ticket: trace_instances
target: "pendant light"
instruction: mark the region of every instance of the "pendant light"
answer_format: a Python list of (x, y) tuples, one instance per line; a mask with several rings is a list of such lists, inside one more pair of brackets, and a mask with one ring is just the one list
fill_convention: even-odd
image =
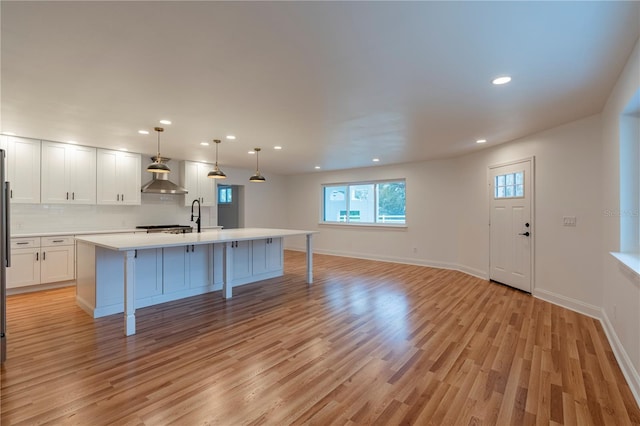
[(218, 145), (222, 142), (219, 140), (212, 140), (215, 144), (216, 152), (216, 158), (215, 163), (214, 170), (210, 171), (207, 176), (208, 178), (217, 179), (225, 179), (226, 175), (219, 169), (218, 164)]
[(155, 127), (154, 129), (158, 134), (158, 144), (157, 155), (153, 163), (148, 166), (146, 170), (147, 172), (158, 173), (169, 173), (170, 171), (168, 166), (162, 162), (162, 158), (160, 152), (160, 133), (164, 131), (164, 129), (160, 127)]
[(259, 182), (264, 182), (267, 180), (260, 174), (259, 169), (259, 158), (258, 158), (261, 148), (254, 148), (254, 150), (256, 154), (256, 173), (249, 178), (249, 181), (258, 183)]

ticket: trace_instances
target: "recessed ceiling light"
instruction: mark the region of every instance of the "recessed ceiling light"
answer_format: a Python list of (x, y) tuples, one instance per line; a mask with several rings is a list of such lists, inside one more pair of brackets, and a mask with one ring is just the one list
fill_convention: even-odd
[(201, 142), (200, 145), (205, 146), (209, 146), (209, 143), (207, 142)]
[(255, 154), (256, 152), (252, 150), (248, 151), (248, 154)]
[(479, 139), (475, 142), (479, 144), (485, 143), (488, 141), (485, 139)]
[(502, 76), (494, 79), (492, 82), (495, 85), (502, 85), (510, 82), (511, 81), (511, 77), (509, 76)]
[(231, 140), (235, 140), (236, 138), (236, 136), (232, 135), (228, 135), (227, 134), (226, 139)]
[(72, 140), (68, 140), (67, 143), (72, 144), (76, 144), (79, 142)]
[(16, 134), (12, 132), (3, 132), (2, 134), (9, 136), (16, 136)]
[(274, 149), (277, 150), (282, 150), (282, 147), (280, 146), (274, 146)]
[(119, 148), (120, 152), (121, 151), (127, 152), (129, 150), (126, 148)]
[(145, 130), (139, 130), (138, 132), (139, 134), (148, 135), (149, 133), (149, 131)]
[(313, 168), (317, 169), (321, 169), (321, 167), (320, 166), (316, 166)]
[(169, 120), (164, 119), (159, 121), (161, 124), (169, 125), (173, 123)]
[(372, 161), (374, 162), (378, 162), (381, 160), (378, 158), (373, 158)]

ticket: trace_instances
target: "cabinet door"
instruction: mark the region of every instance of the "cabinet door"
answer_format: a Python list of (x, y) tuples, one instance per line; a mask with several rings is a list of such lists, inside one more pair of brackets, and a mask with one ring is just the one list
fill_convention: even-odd
[(67, 148), (73, 152), (69, 157), (70, 161), (68, 166), (70, 182), (69, 189), (71, 193), (71, 201), (76, 204), (96, 204), (96, 149), (91, 147), (77, 146), (72, 145)]
[(135, 272), (136, 285), (135, 290), (135, 296), (136, 300), (151, 297), (162, 293), (162, 249), (149, 249), (147, 250), (138, 250), (137, 254)]
[(57, 246), (53, 247), (41, 247), (41, 283), (46, 283), (62, 281), (73, 280), (75, 275), (74, 264), (74, 257), (75, 253), (74, 246)]
[(262, 239), (260, 240), (252, 240), (252, 270), (253, 274), (260, 274), (268, 271), (267, 258), (267, 245), (268, 239)]
[(40, 284), (40, 257), (39, 248), (29, 248), (25, 249), (12, 249), (11, 256), (11, 267), (7, 268), (7, 288), (13, 288)]
[(216, 179), (208, 178), (207, 176), (209, 172), (214, 167), (208, 164), (203, 163), (199, 165), (199, 195), (201, 199), (201, 206), (214, 206), (216, 203)]
[(118, 151), (104, 150), (101, 149), (97, 151), (97, 204), (119, 204), (120, 200), (120, 189), (117, 181), (118, 177), (118, 170), (117, 165), (118, 155)]
[(188, 192), (184, 198), (185, 202), (185, 206), (191, 206), (194, 199), (200, 199), (199, 191), (198, 186), (198, 176), (199, 170), (198, 163), (186, 161), (184, 161), (182, 170), (183, 174), (183, 179), (182, 183), (185, 188)]
[(69, 161), (68, 157), (69, 155), (66, 144), (42, 141), (41, 188), (41, 197), (42, 203), (66, 203), (70, 202), (71, 196), (68, 186), (68, 180), (67, 165)]
[(41, 142), (38, 140), (27, 139), (12, 137), (7, 137), (6, 150), (7, 148), (7, 179), (10, 183), (11, 187), (11, 203), (40, 203), (40, 164)]
[(252, 258), (251, 241), (237, 241), (237, 247), (232, 248), (233, 252), (233, 276), (234, 280), (250, 277), (252, 274)]
[(138, 154), (118, 151), (99, 149), (97, 153), (97, 204), (125, 205), (141, 205), (141, 156)]
[(132, 153), (118, 152), (118, 168), (117, 175), (120, 181), (121, 194), (120, 199), (123, 204), (130, 205), (141, 205), (141, 155)]
[(211, 263), (209, 258), (210, 254), (209, 245), (194, 245), (188, 255), (189, 265), (188, 269), (189, 279), (189, 287), (192, 288), (202, 287), (210, 285), (210, 267)]
[(163, 248), (163, 263), (162, 267), (163, 275), (163, 294), (166, 294), (186, 289), (188, 288), (187, 277), (187, 258), (186, 246), (181, 246), (179, 247), (173, 247)]
[(271, 238), (266, 246), (267, 269), (270, 271), (274, 271), (279, 270), (283, 268), (283, 253), (282, 238)]

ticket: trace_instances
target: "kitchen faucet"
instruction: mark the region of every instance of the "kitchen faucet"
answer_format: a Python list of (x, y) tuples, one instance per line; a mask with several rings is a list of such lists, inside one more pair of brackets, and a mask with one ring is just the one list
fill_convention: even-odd
[(201, 231), (201, 207), (200, 202), (198, 199), (194, 199), (191, 206), (191, 219), (190, 219), (193, 223), (194, 219), (194, 213), (193, 208), (194, 210), (194, 205), (197, 201), (198, 207), (197, 220), (195, 221), (197, 225), (197, 232), (200, 233)]

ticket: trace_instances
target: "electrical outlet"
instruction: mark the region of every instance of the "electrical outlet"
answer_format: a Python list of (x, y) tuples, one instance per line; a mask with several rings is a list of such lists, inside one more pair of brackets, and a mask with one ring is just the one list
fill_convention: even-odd
[(564, 216), (563, 219), (563, 226), (576, 226), (576, 216)]
[(413, 247), (413, 253), (417, 253), (418, 251), (417, 247)]

